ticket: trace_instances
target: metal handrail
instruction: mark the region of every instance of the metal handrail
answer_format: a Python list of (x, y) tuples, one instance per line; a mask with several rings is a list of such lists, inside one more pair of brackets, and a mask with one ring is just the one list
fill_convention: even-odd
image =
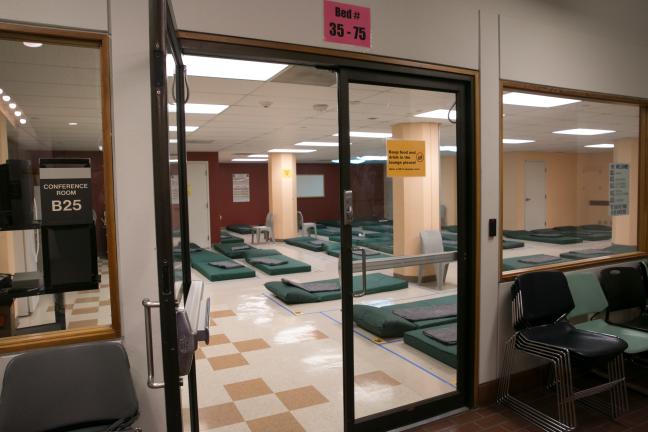
[(152, 339), (151, 316), (151, 309), (160, 307), (160, 303), (152, 301), (147, 298), (142, 300), (142, 305), (144, 306), (145, 322), (145, 336), (146, 344), (147, 366), (147, 386), (152, 389), (158, 389), (166, 387), (164, 382), (155, 382), (155, 371), (153, 350), (152, 346), (153, 342)]
[(424, 265), (429, 264), (448, 263), (458, 260), (458, 252), (457, 251), (446, 252), (405, 256), (396, 256), (385, 258), (381, 258), (373, 259), (369, 261), (357, 262), (352, 262), (352, 273), (362, 272), (366, 275), (367, 271), (379, 270)]
[(361, 251), (361, 259), (362, 281), (362, 290), (360, 294), (353, 293), (353, 297), (362, 297), (366, 295), (367, 291), (367, 268), (366, 249), (361, 247), (359, 248), (354, 248), (353, 251)]

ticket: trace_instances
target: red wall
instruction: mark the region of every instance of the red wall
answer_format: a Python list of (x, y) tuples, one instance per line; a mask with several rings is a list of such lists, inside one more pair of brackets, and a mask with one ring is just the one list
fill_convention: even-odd
[(219, 160), (217, 152), (187, 152), (187, 161), (208, 161), (209, 183), (210, 217), (210, 231), (212, 243), (216, 243), (220, 242), (220, 229), (222, 225), (219, 218), (219, 213), (220, 201), (217, 192), (217, 187), (213, 186), (219, 184)]
[[(216, 202), (221, 219), (221, 225), (238, 224), (263, 225), (269, 208), (267, 164), (263, 163), (249, 163), (231, 164), (220, 163), (216, 183)], [(250, 203), (233, 203), (232, 174), (246, 174), (250, 174)], [(211, 188), (214, 183), (210, 183)]]
[(360, 165), (352, 165), (350, 170), (351, 184), (353, 191), (354, 217), (359, 218), (367, 218), (371, 217), (384, 218), (384, 190), (385, 164), (362, 164)]
[(339, 219), (340, 210), (339, 209), (339, 166), (332, 164), (297, 164), (297, 174), (324, 174), (324, 192), (325, 196), (322, 198), (298, 198), (298, 209), (303, 213), (305, 222), (313, 222), (323, 220)]

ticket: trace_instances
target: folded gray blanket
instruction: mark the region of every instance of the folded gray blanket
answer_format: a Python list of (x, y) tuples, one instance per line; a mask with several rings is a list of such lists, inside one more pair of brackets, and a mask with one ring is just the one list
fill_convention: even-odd
[(231, 269), (243, 267), (243, 265), (234, 261), (216, 261), (207, 263), (211, 266), (220, 268), (225, 269)]
[(282, 282), (287, 285), (293, 286), (301, 289), (311, 293), (323, 292), (338, 291), (340, 288), (336, 282), (320, 282), (316, 281), (314, 282), (300, 283), (296, 282), (283, 278), (282, 277)]
[(234, 251), (246, 250), (252, 248), (248, 245), (238, 245), (240, 246), (235, 246), (231, 247), (231, 250)]
[(457, 304), (455, 303), (450, 304), (433, 306), (426, 306), (406, 308), (396, 309), (391, 312), (396, 315), (410, 321), (421, 321), (456, 316), (457, 312)]
[(424, 335), (444, 344), (449, 345), (456, 345), (457, 341), (457, 326), (455, 325), (450, 326), (434, 327), (423, 331)]
[(265, 264), (263, 265), (275, 266), (285, 264), (289, 263), (288, 262), (287, 260), (281, 258), (269, 257), (260, 257), (258, 258), (254, 258), (249, 260), (250, 263)]

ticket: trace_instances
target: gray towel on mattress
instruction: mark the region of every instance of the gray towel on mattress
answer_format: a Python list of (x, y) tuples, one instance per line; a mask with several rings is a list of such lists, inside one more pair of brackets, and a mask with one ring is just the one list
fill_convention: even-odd
[(540, 255), (533, 257), (521, 258), (520, 257), (519, 262), (529, 264), (540, 264), (551, 263), (561, 261), (561, 258), (556, 257), (547, 255)]
[(318, 240), (313, 240), (309, 241), (309, 244), (316, 246), (320, 246), (324, 245), (324, 241)]
[(286, 279), (282, 279), (282, 282), (288, 285), (296, 287), (311, 293), (323, 292), (338, 291), (340, 286), (335, 282), (316, 282), (300, 283), (296, 282)]
[(457, 341), (457, 326), (455, 325), (450, 326), (434, 327), (423, 331), (424, 335), (444, 344), (449, 345), (456, 345)]
[(234, 261), (216, 261), (207, 263), (211, 266), (220, 268), (225, 269), (231, 269), (243, 267), (243, 265)]
[(289, 263), (286, 259), (271, 257), (258, 257), (260, 258), (256, 258), (249, 260), (252, 263), (262, 264), (272, 266), (276, 266)]
[[(366, 256), (373, 256), (378, 255), (381, 253), (376, 251), (365, 249)], [(358, 250), (354, 250), (352, 253), (354, 254), (352, 255), (362, 256), (362, 252)]]
[(232, 252), (233, 251), (237, 251), (250, 249), (250, 246), (248, 245), (238, 245), (240, 246), (235, 246), (231, 247)]
[(396, 315), (410, 321), (421, 321), (456, 316), (457, 312), (457, 306), (456, 302), (451, 304), (433, 306), (427, 306), (406, 308), (396, 309), (391, 312)]

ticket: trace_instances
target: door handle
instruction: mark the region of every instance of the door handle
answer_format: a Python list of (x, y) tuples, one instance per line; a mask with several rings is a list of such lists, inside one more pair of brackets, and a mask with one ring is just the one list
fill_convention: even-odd
[(353, 191), (347, 189), (344, 193), (344, 222), (343, 220), (344, 225), (352, 225), (353, 221)]
[(147, 386), (152, 389), (157, 389), (164, 388), (165, 384), (164, 382), (155, 382), (155, 372), (154, 357), (152, 345), (151, 313), (151, 308), (158, 308), (161, 304), (158, 302), (150, 301), (147, 297), (141, 302), (144, 307), (145, 321), (145, 336), (146, 346), (147, 368)]

